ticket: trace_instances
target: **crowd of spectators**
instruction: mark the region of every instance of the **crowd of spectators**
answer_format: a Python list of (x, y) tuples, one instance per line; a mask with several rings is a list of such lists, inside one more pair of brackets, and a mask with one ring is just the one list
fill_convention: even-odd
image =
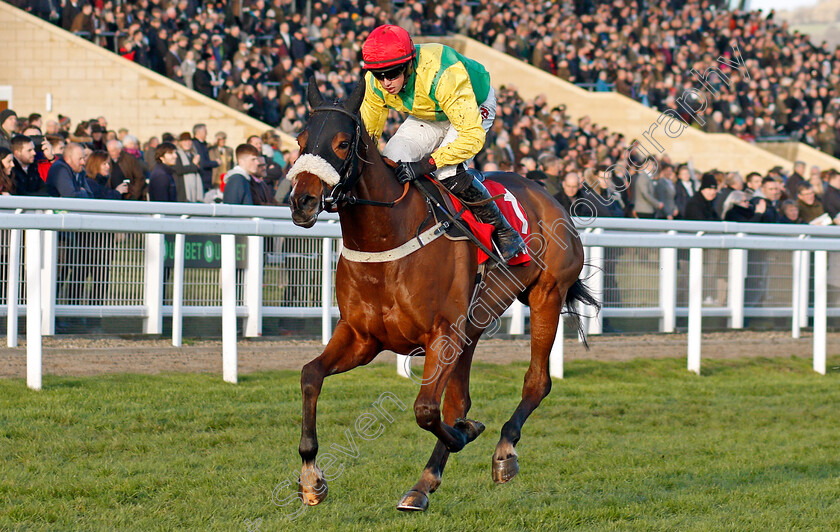
[[(698, 89), (697, 80), (688, 74), (692, 68), (703, 72), (718, 56), (728, 56), (736, 43), (750, 70), (749, 80), (730, 70), (730, 86), (717, 82), (720, 94), (708, 97), (706, 128), (710, 131), (729, 131), (748, 139), (775, 132), (805, 135), (817, 119), (825, 152), (836, 136), (834, 95), (840, 69), (840, 55), (816, 51), (808, 41), (759, 12), (737, 13), (717, 9), (716, 2), (695, 0), (653, 3), (577, 1), (573, 3), (485, 2), (476, 6), (447, 1), (407, 2), (397, 9), (388, 2), (329, 0), (313, 2), (308, 23), (303, 2), (294, 0), (260, 0), (237, 2), (139, 0), (131, 2), (48, 0), (24, 3), (23, 8), (119, 51), (121, 55), (264, 121), (289, 134), (297, 134), (306, 118), (305, 80), (314, 74), (324, 95), (334, 98), (345, 96), (360, 77), (360, 47), (368, 31), (382, 23), (395, 22), (415, 34), (463, 33), (574, 82), (607, 86), (656, 108), (672, 107), (684, 88)], [(756, 221), (812, 221), (821, 201), (831, 220), (837, 216), (832, 171), (775, 168), (768, 176), (747, 175), (714, 171), (703, 175), (691, 164), (678, 164), (666, 156), (652, 160), (626, 184), (616, 178), (606, 183), (604, 170), (621, 161), (632, 140), (584, 117), (572, 123), (562, 105), (549, 109), (543, 96), (525, 102), (511, 85), (497, 89), (499, 115), (475, 164), (483, 170), (514, 170), (540, 182), (567, 208), (581, 215), (698, 219), (740, 219)], [(267, 163), (251, 169), (253, 152), (230, 149), (222, 131), (210, 142), (206, 128), (197, 124), (191, 132), (152, 138), (142, 144), (125, 130), (109, 131), (105, 118), (80, 122), (71, 136), (69, 119), (46, 123), (44, 142), (39, 131), (29, 131), (38, 164), (34, 170), (16, 155), (0, 157), (14, 161), (14, 180), (0, 185), (5, 192), (111, 197), (115, 190), (122, 198), (181, 201), (283, 202), (290, 186), (282, 177), (296, 154), (281, 151), (277, 130), (246, 140)], [(89, 162), (93, 151), (107, 152), (110, 177), (103, 168), (85, 171), (99, 189), (82, 179), (65, 191), (50, 186), (45, 160), (62, 150), (56, 138), (80, 143)], [(399, 123), (394, 112), (381, 141), (386, 142)], [(13, 139), (0, 119), (0, 148)], [(30, 118), (14, 125), (20, 134), (39, 122)], [(37, 172), (46, 180), (45, 189), (38, 189)], [(258, 177), (245, 188), (242, 175)], [(777, 196), (770, 181), (779, 183), (784, 190)], [(222, 191), (229, 179), (233, 184), (226, 198)], [(240, 155), (248, 160), (231, 172)]]
[[(701, 174), (691, 163), (675, 163), (666, 156), (633, 162), (640, 170), (626, 178), (607, 170), (622, 160), (631, 144), (624, 136), (592, 122), (586, 116), (572, 124), (562, 106), (548, 109), (544, 95), (527, 102), (511, 87), (502, 87), (497, 91), (501, 112), (489, 134), (486, 148), (476, 159), (476, 166), (484, 171), (512, 170), (540, 183), (571, 213), (584, 218), (594, 216), (755, 222), (840, 224), (840, 171), (824, 170), (797, 162), (790, 171), (777, 166), (765, 175), (753, 172), (743, 178), (739, 173), (713, 170)], [(176, 137), (168, 132), (141, 143), (125, 129), (110, 130), (105, 116), (81, 122), (73, 129), (70, 118), (59, 115), (59, 120), (45, 120), (37, 113), (20, 120), (13, 110), (0, 111), (0, 194), (185, 202), (223, 202), (237, 204), (272, 205), (286, 204), (291, 184), (283, 177), (298, 153), (282, 149), (276, 129), (246, 139), (234, 149), (228, 146), (225, 132), (216, 132), (210, 144), (206, 125), (197, 124)]]
[[(557, 2), (491, 1), (464, 3), (453, 0), (404, 2), (399, 9), (387, 1), (353, 0), (324, 0), (311, 2), (311, 16), (306, 18), (306, 2), (299, 0), (244, 0), (240, 2), (211, 2), (200, 0), (136, 0), (128, 2), (71, 0), (8, 1), (118, 52), (125, 57), (291, 134), (304, 121), (303, 82), (315, 74), (327, 96), (344, 96), (360, 76), (360, 46), (370, 29), (384, 22), (397, 23), (413, 34), (436, 35), (462, 33), (570, 81), (600, 90), (613, 90), (660, 110), (673, 109), (686, 89), (701, 90), (709, 103), (701, 118), (704, 131), (729, 132), (747, 140), (777, 136), (793, 137), (834, 156), (840, 155), (840, 125), (836, 119), (840, 104), (840, 51), (812, 44), (808, 38), (775, 21), (773, 13), (727, 11), (720, 0), (665, 0), (646, 2), (629, 0)], [(705, 72), (720, 57), (732, 59), (734, 46), (745, 60), (749, 77), (722, 67), (730, 82), (712, 81), (713, 95), (689, 72)]]
[[(454, 29), (574, 83), (589, 85), (596, 90), (614, 90), (658, 110), (679, 109), (677, 102), (686, 90), (700, 90), (708, 104), (702, 116), (702, 129), (709, 132), (728, 132), (748, 141), (763, 137), (784, 136), (805, 142), (831, 155), (840, 156), (840, 125), (836, 120), (840, 104), (840, 50), (811, 43), (807, 36), (790, 30), (786, 23), (776, 23), (773, 11), (732, 12), (721, 7), (724, 2), (701, 0), (642, 2), (619, 0), (608, 2), (540, 3), (517, 0), (508, 3), (490, 2), (473, 15), (461, 18)], [(743, 57), (748, 75), (724, 67), (720, 69), (730, 78), (726, 83), (713, 75), (714, 94), (691, 71), (705, 73), (709, 67), (721, 67), (716, 61), (720, 56), (733, 63), (733, 56)]]
[(840, 172), (834, 169), (807, 168), (803, 162), (797, 162), (789, 169), (775, 167), (765, 175), (753, 171), (747, 175), (713, 169), (703, 173), (690, 162), (674, 162), (667, 156), (633, 161), (633, 165), (623, 165), (642, 169), (625, 177), (609, 170), (615, 164), (621, 165), (633, 141), (583, 117), (574, 123), (567, 118), (564, 106), (548, 108), (545, 97), (539, 96), (531, 101), (524, 101), (512, 87), (501, 87), (497, 92), (500, 112), (489, 134), (485, 149), (476, 159), (477, 166), (486, 171), (513, 170), (540, 182), (569, 211), (583, 218), (594, 216), (702, 220), (720, 220), (769, 223), (801, 223), (840, 224)]
[(291, 186), (284, 175), (296, 153), (281, 149), (279, 134), (271, 129), (261, 136), (251, 135), (234, 149), (228, 146), (226, 132), (215, 132), (213, 144), (209, 144), (206, 124), (198, 124), (176, 136), (168, 132), (142, 143), (126, 129), (109, 130), (106, 117), (81, 121), (74, 129), (70, 118), (60, 115), (58, 120), (45, 120), (37, 113), (20, 119), (12, 109), (0, 111), (0, 194), (103, 199), (277, 205), (286, 203)]

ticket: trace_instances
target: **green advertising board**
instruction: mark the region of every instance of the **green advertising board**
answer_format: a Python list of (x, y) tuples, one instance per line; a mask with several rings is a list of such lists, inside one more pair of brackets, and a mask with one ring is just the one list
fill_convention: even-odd
[[(221, 268), (221, 235), (185, 235), (184, 258), (184, 268)], [(247, 264), (247, 238), (243, 236), (236, 236), (235, 252), (236, 256), (236, 268), (244, 268)], [(165, 251), (164, 266), (169, 267), (174, 266), (175, 248), (175, 235), (166, 234), (165, 239)]]

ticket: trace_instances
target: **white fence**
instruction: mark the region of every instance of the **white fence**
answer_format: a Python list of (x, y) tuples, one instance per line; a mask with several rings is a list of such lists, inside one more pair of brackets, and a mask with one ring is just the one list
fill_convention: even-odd
[[(338, 315), (332, 282), (340, 246), (340, 229), (334, 215), (326, 215), (310, 230), (292, 225), (288, 208), (10, 197), (0, 197), (0, 249), (4, 251), (1, 313), (7, 314), (7, 345), (17, 346), (19, 314), (27, 317), (27, 382), (32, 389), (41, 387), (41, 335), (55, 334), (55, 316), (133, 316), (143, 318), (145, 333), (161, 334), (164, 316), (172, 316), (172, 345), (180, 345), (185, 316), (222, 316), (224, 380), (236, 383), (236, 318), (244, 318), (244, 336), (260, 336), (264, 317), (321, 317), (323, 343), (330, 339), (332, 319)], [(827, 315), (840, 316), (840, 308), (827, 309), (828, 252), (840, 251), (839, 229), (831, 227), (600, 219), (580, 231), (587, 254), (587, 284), (604, 299), (604, 309), (597, 317), (591, 312), (586, 324), (589, 334), (601, 334), (605, 318), (657, 318), (661, 332), (674, 332), (678, 318), (688, 317), (688, 369), (700, 373), (700, 328), (703, 317), (724, 317), (732, 329), (743, 328), (745, 317), (789, 317), (794, 338), (814, 315), (814, 370), (825, 373), (825, 336)], [(221, 268), (185, 279), (185, 235), (221, 235)], [(81, 280), (63, 275), (63, 292), (59, 292), (59, 271), (82, 267), (105, 272), (105, 283), (113, 286), (86, 299), (80, 296), (87, 275), (94, 286), (102, 280), (83, 272)], [(506, 312), (510, 334), (524, 334), (528, 309), (517, 303)], [(552, 359), (552, 375), (562, 377), (562, 322)], [(165, 234), (174, 235), (174, 266), (164, 269)], [(247, 238), (245, 267), (236, 268), (236, 235)], [(110, 246), (124, 255), (96, 256), (96, 252)], [(286, 258), (290, 256), (309, 257), (294, 267)], [(273, 289), (277, 282), (285, 285), (282, 298)], [(70, 244), (67, 235), (89, 235)], [(278, 251), (277, 238), (284, 239), (284, 251)], [(122, 235), (121, 243), (105, 235)], [(87, 253), (84, 265), (74, 262)], [(208, 292), (200, 297), (194, 294), (199, 288)], [(21, 262), (21, 248), (25, 245), (25, 261)]]

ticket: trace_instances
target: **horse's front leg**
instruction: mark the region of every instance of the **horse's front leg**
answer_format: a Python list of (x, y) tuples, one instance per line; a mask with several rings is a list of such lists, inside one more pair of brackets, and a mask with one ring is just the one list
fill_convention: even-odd
[(426, 346), (424, 368), (420, 391), (414, 403), (416, 421), (420, 427), (434, 434), (450, 452), (458, 452), (468, 443), (476, 438), (484, 428), (482, 424), (462, 419), (456, 420), (452, 426), (442, 421), (440, 407), (442, 394), (463, 352), (464, 342), (447, 323), (439, 325)]
[(334, 333), (322, 354), (304, 366), (301, 372), (302, 408), (302, 430), (299, 451), (303, 463), (300, 476), (299, 487), (302, 498), (308, 505), (316, 505), (325, 499), (327, 494), (327, 485), (322, 472), (316, 465), (316, 457), (318, 450), (316, 427), (316, 410), (318, 397), (325, 377), (344, 372), (368, 363), (375, 358), (380, 348), (379, 343), (371, 338), (363, 336), (350, 327), (344, 320), (339, 320)]
[[(465, 346), (463, 352), (454, 364), (455, 368), (445, 389), (445, 399), (443, 405), (443, 414), (444, 422), (451, 425), (456, 423), (459, 418), (465, 418), (470, 408), (471, 403), (469, 391), (469, 382), (471, 363), (476, 344), (477, 337)], [(443, 472), (450, 452), (442, 442), (438, 439), (430, 458), (419, 480), (403, 497), (396, 508), (403, 511), (424, 511), (428, 508), (429, 496), (440, 486)]]

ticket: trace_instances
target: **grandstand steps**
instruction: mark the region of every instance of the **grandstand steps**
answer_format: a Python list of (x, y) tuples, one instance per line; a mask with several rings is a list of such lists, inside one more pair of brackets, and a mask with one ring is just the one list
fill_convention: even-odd
[[(105, 115), (111, 128), (126, 128), (143, 142), (150, 137), (169, 132), (177, 136), (180, 132), (190, 130), (195, 123), (207, 123), (211, 143), (213, 133), (222, 130), (228, 134), (229, 144), (234, 146), (253, 134), (261, 134), (272, 127), (218, 102), (4, 2), (0, 3), (0, 85), (12, 85), (12, 108), (24, 115), (35, 112), (54, 120), (59, 113), (71, 117), (74, 130), (79, 121)], [(291, 136), (282, 135), (284, 146), (296, 147), (297, 143)]]
[[(451, 37), (438, 37), (418, 38), (418, 42), (444, 42), (465, 55), (481, 62), (490, 72), (494, 86), (514, 86), (523, 98), (532, 99), (540, 94), (545, 94), (550, 108), (565, 103), (568, 116), (574, 120), (588, 115), (593, 122), (625, 135), (630, 140), (639, 139), (643, 147), (651, 152), (656, 149), (652, 143), (643, 139), (644, 133), (657, 123), (660, 113), (618, 93), (608, 92), (590, 92), (531, 65), (467, 37), (458, 35)], [(792, 161), (799, 159), (824, 169), (833, 167), (840, 170), (840, 160), (800, 143), (749, 143), (729, 134), (709, 134), (695, 128), (685, 128), (672, 139), (664, 133), (665, 119), (660, 126), (649, 133), (676, 163), (692, 160), (695, 167), (703, 172), (715, 168), (727, 171), (737, 170), (744, 175), (752, 171), (766, 172), (776, 165), (790, 170)]]

